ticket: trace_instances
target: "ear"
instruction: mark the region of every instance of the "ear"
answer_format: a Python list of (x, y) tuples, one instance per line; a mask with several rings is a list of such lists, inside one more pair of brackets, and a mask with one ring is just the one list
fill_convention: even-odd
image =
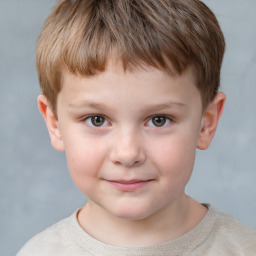
[(50, 104), (47, 99), (44, 95), (40, 95), (38, 98), (38, 104), (39, 110), (42, 115), (43, 116), (47, 126), (51, 141), (52, 146), (57, 150), (60, 151), (64, 151), (64, 146), (61, 134), (59, 127), (57, 118), (53, 112), (51, 107)]
[(223, 111), (226, 98), (226, 97), (224, 93), (218, 93), (214, 99), (209, 105), (205, 111), (202, 120), (202, 124), (200, 132), (198, 141), (197, 146), (198, 149), (204, 150), (208, 148), (213, 138), (217, 128), (220, 117)]

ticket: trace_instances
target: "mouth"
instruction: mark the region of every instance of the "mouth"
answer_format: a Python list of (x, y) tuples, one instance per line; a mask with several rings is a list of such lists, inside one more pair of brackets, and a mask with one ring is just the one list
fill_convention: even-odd
[(107, 182), (113, 186), (115, 188), (121, 191), (126, 192), (130, 192), (135, 191), (142, 188), (146, 186), (154, 180), (150, 179), (147, 179), (149, 180), (107, 180)]

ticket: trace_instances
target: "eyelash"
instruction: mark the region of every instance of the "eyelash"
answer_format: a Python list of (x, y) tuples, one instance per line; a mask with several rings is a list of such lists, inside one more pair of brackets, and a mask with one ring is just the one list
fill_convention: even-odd
[[(91, 115), (85, 116), (85, 117), (81, 119), (81, 122), (85, 123), (84, 122), (88, 124), (88, 126), (92, 127), (93, 128), (99, 128), (107, 126), (105, 125), (107, 124), (98, 126), (97, 125), (93, 125), (92, 120), (92, 118), (102, 118), (104, 119), (104, 123), (103, 124), (107, 122), (108, 122), (105, 117), (101, 115), (95, 114), (96, 115)], [(88, 123), (88, 120), (90, 120), (90, 123)]]
[[(158, 114), (160, 115), (155, 115), (150, 117), (150, 119), (146, 122), (146, 126), (148, 126), (156, 128), (164, 128), (167, 126), (171, 125), (173, 122), (173, 118), (170, 117), (165, 115), (162, 115)], [(109, 123), (106, 118), (102, 115), (94, 114), (95, 115), (90, 115), (86, 116), (80, 120), (83, 122), (87, 123), (88, 126), (95, 129), (100, 128), (107, 126), (109, 125), (105, 123)], [(163, 118), (165, 119), (163, 124), (159, 126), (155, 125), (153, 119), (156, 118)], [(103, 124), (98, 126), (93, 124), (93, 122), (92, 118), (102, 118)], [(90, 122), (87, 121), (90, 120)], [(151, 123), (151, 125), (148, 124)]]
[[(151, 122), (153, 125), (147, 125), (155, 128), (165, 128), (165, 127), (170, 125), (173, 121), (174, 120), (170, 117), (165, 115), (155, 115), (151, 117), (147, 122), (147, 124)], [(153, 119), (155, 118), (163, 118), (165, 119), (164, 124), (160, 126), (154, 125), (154, 123)]]

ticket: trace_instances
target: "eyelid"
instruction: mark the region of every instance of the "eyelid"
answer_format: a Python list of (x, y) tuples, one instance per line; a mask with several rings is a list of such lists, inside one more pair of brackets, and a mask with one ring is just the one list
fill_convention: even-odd
[[(146, 123), (146, 126), (152, 127), (157, 129), (161, 129), (165, 128), (169, 126), (174, 122), (174, 118), (168, 115), (164, 114), (155, 114), (157, 115), (153, 115), (149, 117)], [(151, 120), (152, 122), (153, 117), (154, 118), (157, 117), (163, 117), (167, 119), (165, 120), (169, 120), (169, 123), (167, 124), (162, 125), (164, 126), (158, 126), (160, 127), (153, 125), (147, 125)]]
[[(111, 126), (111, 124), (107, 117), (102, 114), (89, 114), (84, 116), (78, 120), (82, 123), (84, 123), (88, 126), (87, 127), (94, 129), (104, 128), (108, 126)], [(171, 115), (161, 114), (156, 114), (147, 118), (145, 125), (146, 126), (147, 126), (158, 129), (162, 128), (162, 129), (167, 127), (171, 125), (174, 121), (174, 117), (170, 116)], [(168, 122), (168, 123), (163, 125), (163, 126), (149, 125), (148, 124), (154, 117), (165, 117)], [(104, 123), (107, 122), (107, 123), (101, 126), (98, 126), (88, 123), (87, 120), (94, 117), (101, 117), (105, 119), (104, 122)]]
[[(91, 128), (96, 129), (102, 128), (108, 126), (109, 126), (110, 123), (104, 115), (100, 114), (91, 114), (87, 115), (81, 118), (80, 121), (80, 122), (85, 123), (86, 123), (87, 126)], [(100, 117), (104, 118), (105, 122), (104, 123), (106, 122), (109, 123), (101, 126), (96, 126), (92, 124), (90, 124), (86, 121), (89, 119), (94, 117)]]

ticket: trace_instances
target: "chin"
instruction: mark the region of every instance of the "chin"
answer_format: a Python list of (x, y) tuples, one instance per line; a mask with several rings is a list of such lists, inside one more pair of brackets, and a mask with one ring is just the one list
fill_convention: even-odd
[(113, 209), (112, 208), (111, 214), (116, 217), (125, 220), (136, 221), (143, 220), (148, 218), (155, 213), (153, 212), (155, 211), (150, 211), (149, 209), (132, 207), (130, 204), (130, 207), (127, 207), (127, 206), (120, 209), (117, 209), (113, 211)]

